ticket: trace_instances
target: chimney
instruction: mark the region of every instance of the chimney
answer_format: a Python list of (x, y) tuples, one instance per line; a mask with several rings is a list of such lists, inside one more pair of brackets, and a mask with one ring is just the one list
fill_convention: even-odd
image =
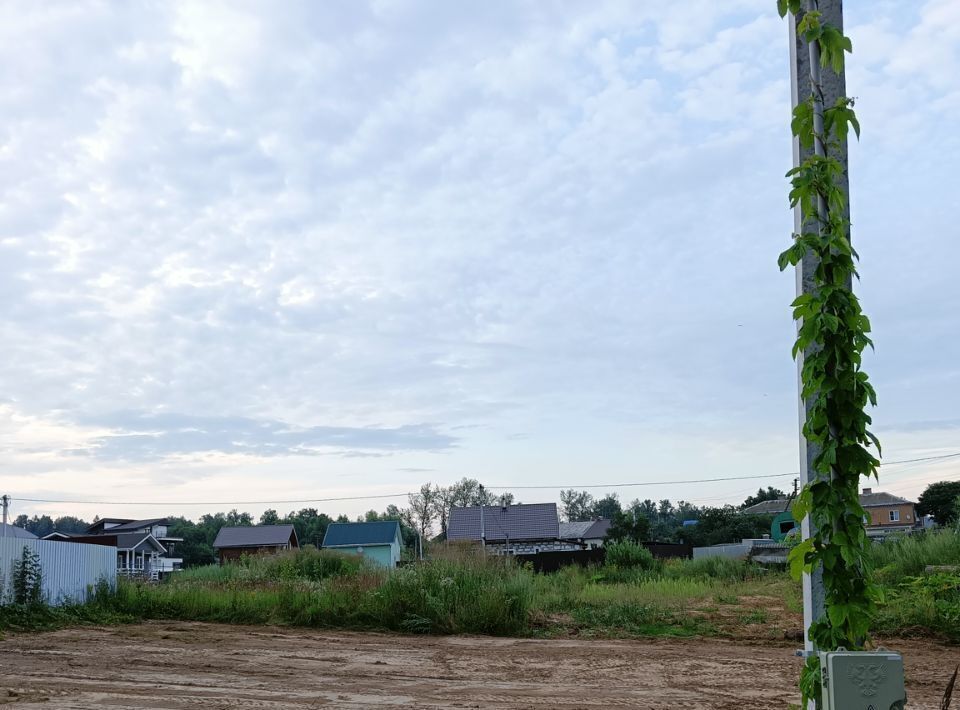
[(863, 495), (870, 495), (872, 492), (872, 488), (863, 488), (863, 492), (862, 490)]

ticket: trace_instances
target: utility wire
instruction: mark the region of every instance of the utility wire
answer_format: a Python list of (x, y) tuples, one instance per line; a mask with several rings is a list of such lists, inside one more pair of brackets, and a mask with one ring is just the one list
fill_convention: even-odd
[[(140, 506), (211, 506), (272, 505), (337, 502), (399, 498), (409, 496), (410, 492), (357, 496), (276, 500), (184, 502), (175, 501), (161, 502), (152, 501), (146, 502), (116, 501), (71, 500), (19, 497), (11, 496), (11, 500), (26, 502), (41, 503)], [(746, 480), (754, 480), (798, 476), (799, 472), (794, 471), (787, 473), (680, 480), (578, 485), (538, 485), (484, 486), (490, 490), (544, 490), (572, 488), (582, 490), (601, 488), (620, 488), (688, 484)], [(960, 452), (950, 454), (885, 462), (881, 465), (890, 465), (940, 460), (960, 457)]]

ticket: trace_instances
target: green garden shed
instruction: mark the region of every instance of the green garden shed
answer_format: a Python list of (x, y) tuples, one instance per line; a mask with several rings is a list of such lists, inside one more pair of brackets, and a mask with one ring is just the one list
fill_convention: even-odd
[(381, 566), (391, 568), (396, 567), (400, 559), (402, 540), (400, 525), (395, 521), (380, 521), (376, 522), (350, 523), (332, 523), (327, 528), (322, 545), (323, 549), (333, 549), (341, 552), (361, 555)]

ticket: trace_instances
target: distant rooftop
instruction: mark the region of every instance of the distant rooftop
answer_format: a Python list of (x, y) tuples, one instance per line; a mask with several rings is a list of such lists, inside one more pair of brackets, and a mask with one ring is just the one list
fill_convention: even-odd
[(400, 535), (400, 527), (397, 521), (376, 521), (374, 522), (350, 523), (331, 523), (327, 528), (322, 545), (324, 547), (390, 544)]
[(0, 536), (6, 536), (7, 538), (28, 539), (37, 539), (36, 535), (22, 528), (7, 524), (0, 523)]
[(566, 540), (605, 539), (612, 522), (608, 519), (600, 519), (590, 521), (579, 521), (561, 522), (559, 525), (559, 537)]
[(280, 546), (290, 541), (291, 537), (296, 538), (294, 525), (268, 525), (237, 527), (225, 527), (221, 528), (214, 542), (213, 548), (263, 547)]
[[(898, 505), (913, 505), (913, 502), (901, 497), (885, 492), (875, 492), (870, 488), (864, 488), (858, 499), (862, 507), (872, 507)], [(777, 499), (761, 502), (743, 509), (745, 514), (776, 514), (786, 511), (793, 502), (789, 499)]]
[(449, 541), (466, 540), (481, 540), (481, 526), (483, 530), (482, 537), (488, 541), (523, 540), (554, 540), (559, 538), (559, 521), (555, 502), (539, 504), (521, 504), (505, 506), (483, 506), (482, 522), (480, 506), (451, 508), (447, 537)]

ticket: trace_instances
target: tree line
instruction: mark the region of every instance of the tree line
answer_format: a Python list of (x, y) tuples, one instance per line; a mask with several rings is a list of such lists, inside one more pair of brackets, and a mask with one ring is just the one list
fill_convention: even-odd
[[(388, 505), (383, 511), (370, 510), (353, 520), (342, 514), (335, 517), (309, 507), (282, 515), (270, 508), (257, 519), (248, 513), (235, 510), (203, 515), (195, 521), (179, 516), (168, 517), (170, 536), (183, 538), (175, 553), (183, 558), (185, 566), (208, 564), (216, 560), (213, 543), (222, 526), (293, 524), (301, 544), (320, 546), (328, 526), (335, 522), (396, 521), (400, 523), (404, 546), (413, 551), (420, 536), (426, 541), (445, 541), (450, 508), (483, 505), (514, 504), (513, 494), (497, 494), (486, 488), (476, 479), (464, 478), (448, 486), (426, 483), (408, 497), (407, 506)], [(685, 501), (639, 499), (623, 504), (615, 493), (596, 498), (586, 490), (561, 490), (559, 512), (564, 521), (611, 520), (610, 538), (641, 541), (680, 542), (700, 546), (717, 544), (762, 536), (770, 531), (771, 515), (744, 514), (742, 509), (760, 502), (787, 498), (787, 493), (769, 486), (746, 498), (739, 506), (698, 506)], [(931, 483), (917, 501), (917, 515), (932, 515), (938, 524), (950, 526), (960, 523), (960, 481)], [(52, 532), (83, 533), (91, 524), (72, 515), (53, 518), (47, 515), (29, 517), (21, 513), (13, 523), (42, 538)]]

